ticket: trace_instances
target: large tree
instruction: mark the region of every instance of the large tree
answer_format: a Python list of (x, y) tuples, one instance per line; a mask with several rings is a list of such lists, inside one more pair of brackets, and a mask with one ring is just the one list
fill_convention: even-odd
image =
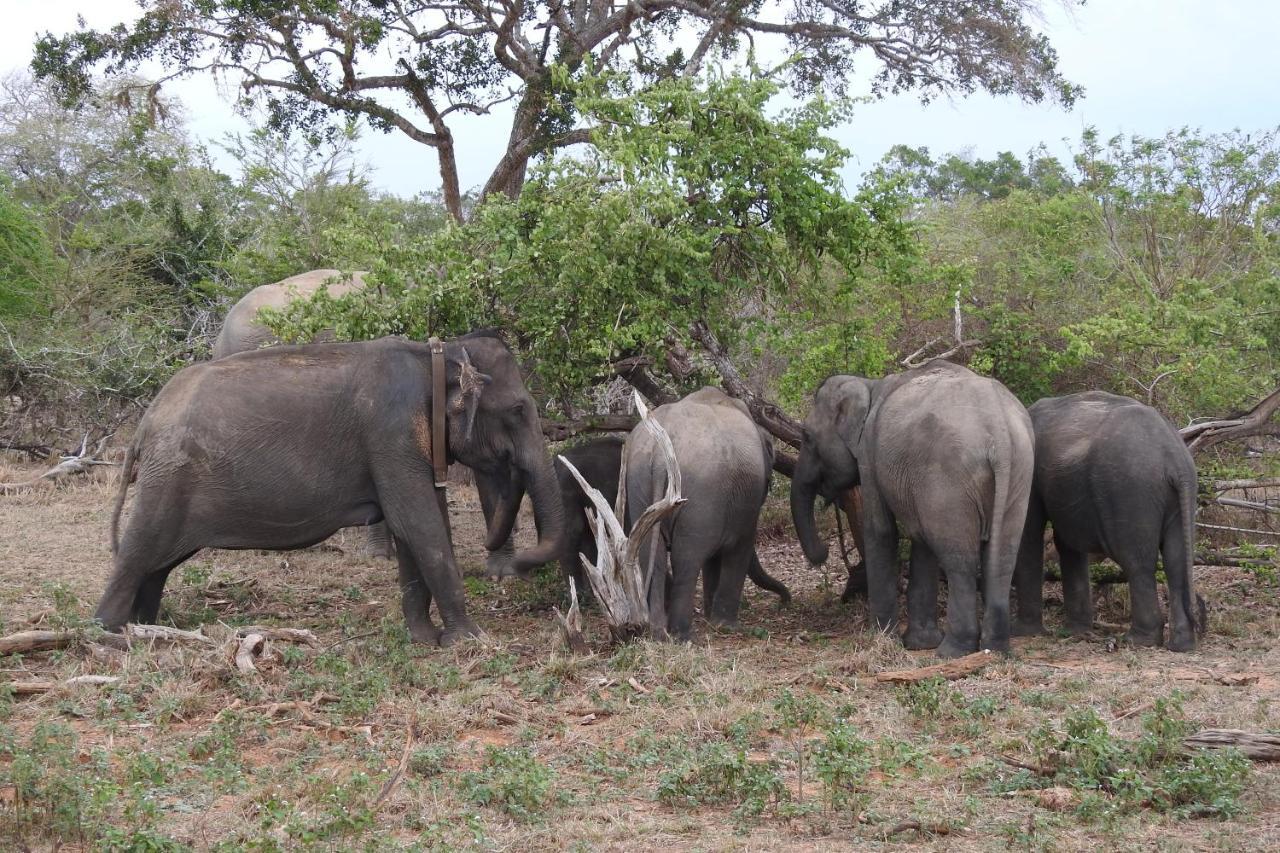
[[(246, 101), (264, 103), (275, 128), (315, 130), (335, 117), (362, 117), (382, 130), (397, 130), (436, 150), (445, 203), (455, 219), (465, 216), (452, 126), (458, 114), (490, 114), (509, 123), (506, 151), (494, 166), (481, 194), (518, 195), (532, 157), (572, 144), (590, 142), (591, 132), (574, 112), (565, 85), (579, 72), (616, 70), (623, 85), (698, 74), (710, 57), (739, 59), (749, 51), (756, 64), (778, 56), (777, 74), (799, 92), (847, 92), (856, 71), (867, 71), (869, 95), (915, 90), (924, 97), (977, 90), (1070, 103), (1079, 92), (1059, 74), (1054, 50), (1034, 26), (1041, 0), (680, 0), (554, 0), (542, 3), (498, 0), (146, 0), (139, 19), (101, 32), (86, 28), (63, 35), (47, 34), (39, 40), (33, 67), (38, 75), (55, 80), (70, 100), (85, 96), (98, 70), (113, 74), (134, 70), (145, 60), (159, 61), (173, 77), (213, 71), (239, 79)], [(494, 111), (508, 101), (515, 109)]]

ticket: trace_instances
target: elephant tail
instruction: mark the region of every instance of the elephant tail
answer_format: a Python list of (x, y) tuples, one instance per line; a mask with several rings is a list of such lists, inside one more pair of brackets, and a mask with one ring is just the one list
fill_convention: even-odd
[(114, 558), (118, 550), (118, 538), (119, 520), (127, 494), (128, 488), (132, 479), (138, 453), (139, 438), (136, 436), (129, 446), (121, 470), (121, 477), (120, 484), (113, 507), (110, 529), (111, 543), (111, 552)]

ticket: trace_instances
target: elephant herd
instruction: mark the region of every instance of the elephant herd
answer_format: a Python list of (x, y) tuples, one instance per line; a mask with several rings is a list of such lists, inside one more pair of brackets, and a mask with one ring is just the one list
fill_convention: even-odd
[[(443, 491), (434, 485), (433, 458), (438, 452), (473, 469), (485, 516), (490, 570), (522, 574), (555, 558), (582, 589), (580, 555), (595, 557), (581, 490), (548, 455), (535, 402), (512, 353), (493, 332), (476, 332), (444, 344), (444, 399), (438, 401), (430, 345), (399, 339), (257, 348), (273, 341), (255, 319), (258, 308), (319, 287), (333, 273), (321, 271), (256, 290), (229, 314), (212, 360), (186, 367), (162, 389), (141, 421), (127, 453), (112, 518), (113, 571), (94, 616), (108, 629), (156, 620), (163, 586), (171, 570), (202, 548), (293, 549), (318, 543), (342, 527), (383, 524), (394, 544), (405, 622), (414, 641), (445, 645), (479, 631), (467, 612)], [(859, 486), (870, 613), (878, 630), (897, 632), (899, 531), (910, 539), (905, 645), (948, 656), (1009, 648), (1010, 635), (1042, 632), (1043, 534), (1050, 523), (1061, 560), (1068, 629), (1089, 631), (1093, 620), (1088, 564), (1091, 553), (1115, 559), (1128, 576), (1132, 605), (1131, 641), (1159, 645), (1164, 623), (1156, 592), (1157, 558), (1162, 557), (1169, 590), (1170, 649), (1188, 651), (1196, 642), (1191, 573), (1196, 474), (1176, 429), (1156, 411), (1131, 399), (1098, 392), (1042, 400), (1027, 409), (999, 382), (944, 361), (882, 379), (834, 376), (819, 385), (807, 420), (791, 490), (792, 516), (805, 556), (816, 565), (828, 557), (814, 517), (817, 497), (833, 501)], [(653, 636), (690, 639), (697, 581), (702, 578), (704, 617), (714, 625), (735, 625), (745, 578), (789, 601), (789, 590), (765, 572), (754, 551), (759, 514), (769, 488), (775, 450), (742, 403), (714, 388), (704, 388), (653, 412), (675, 449), (686, 504), (650, 536), (641, 559), (654, 567), (648, 598)], [(571, 448), (564, 454), (608, 500), (625, 487), (629, 515), (637, 515), (665, 490), (665, 466), (648, 431), (638, 428), (628, 438), (607, 437)], [(510, 545), (518, 507), (529, 495), (539, 541), (518, 553)], [(445, 411), (445, 447), (433, 446), (432, 409)], [(938, 624), (939, 576), (947, 582), (946, 632)], [(131, 483), (135, 483), (133, 511), (121, 535), (118, 521)], [(628, 458), (625, 482), (618, 481), (624, 447)], [(430, 618), (433, 599), (443, 626)]]

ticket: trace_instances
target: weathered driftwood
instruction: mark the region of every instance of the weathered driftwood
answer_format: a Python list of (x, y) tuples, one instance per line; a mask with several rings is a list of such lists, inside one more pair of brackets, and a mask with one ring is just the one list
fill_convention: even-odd
[(320, 644), (317, 637), (311, 630), (292, 628), (254, 625), (235, 628), (235, 635), (239, 637), (246, 637), (252, 634), (261, 635), (264, 639), (280, 642), (288, 642), (314, 646)]
[(81, 675), (61, 681), (35, 680), (15, 681), (9, 682), (7, 686), (13, 695), (17, 696), (42, 694), (50, 692), (62, 687), (89, 686), (98, 686), (114, 684), (120, 681), (120, 677), (99, 675)]
[(248, 675), (258, 674), (253, 658), (265, 648), (266, 639), (262, 634), (251, 633), (239, 639), (236, 645), (233, 658), (235, 667), (241, 674)]
[(882, 683), (913, 683), (936, 677), (953, 680), (973, 674), (998, 658), (998, 657), (984, 650), (939, 664), (913, 669), (881, 672), (874, 676), (875, 681)]
[(92, 453), (88, 452), (87, 446), (88, 434), (84, 435), (80, 449), (76, 454), (63, 456), (59, 464), (28, 481), (17, 483), (0, 483), (0, 495), (31, 489), (43, 481), (52, 481), (71, 475), (88, 473), (94, 466), (109, 466), (115, 463), (94, 458), (101, 452), (107, 440), (107, 436), (102, 439)]
[(1190, 452), (1195, 453), (1224, 441), (1262, 435), (1280, 435), (1280, 423), (1273, 422), (1273, 417), (1280, 409), (1280, 388), (1277, 388), (1249, 411), (1229, 418), (1193, 424), (1179, 431)]
[(1239, 748), (1246, 757), (1256, 761), (1280, 761), (1280, 735), (1267, 733), (1228, 729), (1206, 729), (1186, 737), (1183, 742), (1188, 749), (1217, 749), (1229, 747)]
[(69, 631), (31, 630), (20, 632), (0, 638), (0, 655), (9, 654), (21, 654), (66, 648), (80, 642), (80, 634)]
[(151, 641), (172, 642), (189, 642), (207, 645), (217, 645), (217, 641), (199, 631), (191, 631), (158, 625), (130, 623), (124, 627), (125, 638)]
[(552, 607), (558, 622), (562, 639), (571, 652), (583, 655), (590, 654), (591, 650), (583, 635), (581, 613), (579, 606), (575, 580), (571, 576), (569, 580), (570, 592), (570, 604), (567, 613), (562, 614), (558, 607)]
[(1246, 490), (1260, 488), (1280, 488), (1280, 477), (1273, 478), (1218, 480), (1213, 482), (1213, 491), (1220, 492), (1239, 490)]
[(586, 574), (614, 638), (622, 641), (644, 635), (649, 632), (649, 612), (648, 593), (651, 567), (641, 568), (639, 558), (642, 545), (655, 526), (675, 512), (685, 499), (680, 496), (681, 477), (670, 438), (661, 426), (651, 418), (641, 396), (637, 392), (635, 397), (642, 424), (650, 433), (664, 459), (666, 470), (666, 489), (662, 498), (641, 513), (628, 537), (620, 520), (626, 517), (626, 476), (628, 449), (623, 450), (616, 507), (611, 508), (601, 492), (591, 486), (565, 456), (557, 457), (577, 481), (595, 508), (586, 513), (595, 535), (598, 555), (595, 565), (580, 554)]

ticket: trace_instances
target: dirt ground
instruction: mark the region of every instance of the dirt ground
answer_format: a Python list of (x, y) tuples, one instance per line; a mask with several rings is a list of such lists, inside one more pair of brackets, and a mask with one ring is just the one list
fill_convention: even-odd
[[(935, 662), (867, 630), (863, 605), (841, 605), (842, 570), (808, 568), (778, 505), (767, 508), (780, 536), (759, 545), (763, 566), (790, 586), (796, 601), (780, 611), (769, 594), (748, 586), (741, 633), (699, 633), (695, 644), (610, 647), (598, 615), (585, 613), (595, 655), (571, 658), (558, 642), (551, 607), (563, 604), (559, 581), (549, 569), (536, 581), (491, 582), (480, 577), (482, 523), (474, 493), (464, 486), (450, 492), (456, 551), (466, 573), (470, 607), (488, 637), (445, 650), (411, 646), (401, 626), (394, 563), (358, 557), (358, 533), (346, 530), (321, 547), (293, 553), (204, 551), (172, 573), (161, 621), (208, 634), (214, 644), (138, 644), (126, 653), (95, 644), (89, 616), (109, 569), (108, 522), (115, 472), (103, 471), (69, 485), (0, 497), (0, 634), (36, 627), (84, 631), (85, 642), (64, 650), (0, 658), (0, 684), (107, 674), (118, 681), (0, 698), (0, 846), (19, 849), (657, 849), (706, 850), (893, 849), (1280, 849), (1280, 771), (1261, 762), (1238, 774), (1239, 796), (1210, 768), (1169, 753), (1148, 758), (1159, 771), (1113, 766), (1102, 786), (1086, 758), (1138, 754), (1111, 751), (1173, 726), (1280, 731), (1280, 608), (1274, 574), (1204, 567), (1195, 582), (1209, 604), (1209, 632), (1194, 654), (1127, 648), (1113, 630), (1083, 639), (1054, 636), (1018, 641), (1015, 654), (961, 680), (906, 688), (877, 683), (875, 673)], [(269, 640), (254, 674), (239, 674), (233, 665), (235, 625), (273, 625), (310, 629), (319, 639), (314, 647)], [(1127, 624), (1124, 586), (1099, 591), (1099, 620)], [(0, 463), (0, 483), (30, 477), (39, 467)], [(1049, 620), (1060, 621), (1061, 592), (1049, 585)]]

